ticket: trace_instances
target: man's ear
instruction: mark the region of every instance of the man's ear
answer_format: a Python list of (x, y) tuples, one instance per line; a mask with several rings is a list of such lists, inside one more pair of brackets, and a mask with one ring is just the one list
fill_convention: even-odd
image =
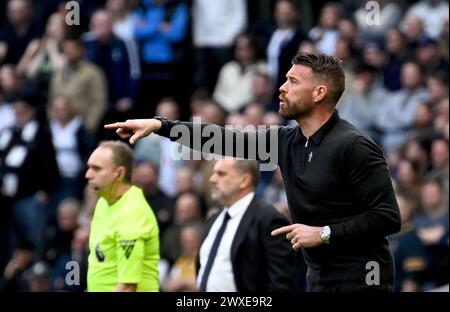
[(249, 183), (251, 184), (251, 180), (252, 178), (250, 174), (249, 173), (245, 173), (240, 176), (240, 185), (244, 187), (245, 186)]
[(315, 87), (313, 91), (313, 100), (316, 104), (322, 101), (326, 96), (328, 92), (328, 89), (326, 85), (319, 85)]
[(123, 166), (119, 166), (121, 167), (118, 167), (116, 174), (116, 178), (118, 178), (122, 176), (122, 178), (125, 174), (125, 168)]

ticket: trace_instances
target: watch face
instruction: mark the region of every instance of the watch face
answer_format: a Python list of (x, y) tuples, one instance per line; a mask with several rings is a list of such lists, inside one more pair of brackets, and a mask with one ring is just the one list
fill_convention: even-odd
[(330, 236), (330, 234), (331, 232), (329, 227), (327, 226), (326, 226), (321, 229), (321, 238), (324, 240), (328, 240)]

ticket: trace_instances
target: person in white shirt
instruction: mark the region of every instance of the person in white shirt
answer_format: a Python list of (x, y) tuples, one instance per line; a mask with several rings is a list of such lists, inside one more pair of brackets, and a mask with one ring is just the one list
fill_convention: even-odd
[(198, 87), (206, 87), (210, 93), (214, 90), (219, 70), (227, 62), (231, 60), (232, 56), (232, 46), (238, 34), (245, 30), (247, 23), (247, 5), (245, 0), (194, 0), (192, 7), (192, 34), (195, 51), (196, 65), (196, 75), (194, 78), (195, 82)]
[(236, 46), (234, 52), (235, 59), (225, 64), (220, 71), (216, 87), (213, 94), (214, 100), (218, 102), (223, 109), (228, 112), (236, 112), (255, 99), (252, 93), (252, 79), (258, 72), (267, 73), (267, 63), (260, 59), (259, 54), (259, 44), (257, 38), (251, 34), (245, 33), (238, 36), (236, 40)]
[(270, 235), (272, 230), (288, 224), (287, 220), (272, 206), (256, 198), (254, 192), (259, 180), (259, 170), (257, 161), (227, 158), (216, 161), (210, 180), (212, 187), (212, 198), (225, 207), (208, 220), (199, 253), (197, 264), (197, 291), (223, 292), (292, 291), (294, 260), (294, 255), (288, 241), (281, 237), (274, 237)]
[(405, 18), (412, 16), (417, 16), (423, 21), (426, 35), (434, 39), (438, 39), (443, 29), (445, 23), (449, 16), (449, 5), (447, 1), (439, 0), (423, 0), (416, 3), (409, 8), (405, 15)]

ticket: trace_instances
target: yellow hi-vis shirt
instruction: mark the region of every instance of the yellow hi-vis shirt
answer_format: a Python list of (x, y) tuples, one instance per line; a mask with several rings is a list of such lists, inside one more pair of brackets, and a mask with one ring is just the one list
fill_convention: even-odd
[(98, 199), (91, 225), (89, 244), (90, 253), (88, 259), (88, 268), (87, 281), (88, 291), (97, 292), (109, 292), (114, 291), (119, 283), (137, 284), (137, 291), (159, 291), (158, 265), (160, 256), (159, 243), (159, 231), (157, 221), (153, 211), (147, 202), (141, 189), (133, 185), (120, 199), (110, 206), (104, 198)]

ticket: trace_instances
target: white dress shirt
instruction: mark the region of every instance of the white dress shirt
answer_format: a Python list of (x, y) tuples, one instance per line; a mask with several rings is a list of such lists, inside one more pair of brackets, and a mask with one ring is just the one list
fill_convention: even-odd
[(200, 268), (197, 281), (197, 285), (199, 288), (203, 274), (213, 243), (222, 224), (226, 211), (230, 216), (228, 223), (219, 245), (217, 253), (209, 275), (206, 287), (206, 292), (236, 292), (237, 290), (234, 278), (234, 274), (231, 261), (231, 247), (237, 230), (243, 216), (254, 196), (254, 192), (250, 192), (236, 202), (230, 207), (224, 209), (214, 222), (200, 249), (199, 257), (200, 259)]

